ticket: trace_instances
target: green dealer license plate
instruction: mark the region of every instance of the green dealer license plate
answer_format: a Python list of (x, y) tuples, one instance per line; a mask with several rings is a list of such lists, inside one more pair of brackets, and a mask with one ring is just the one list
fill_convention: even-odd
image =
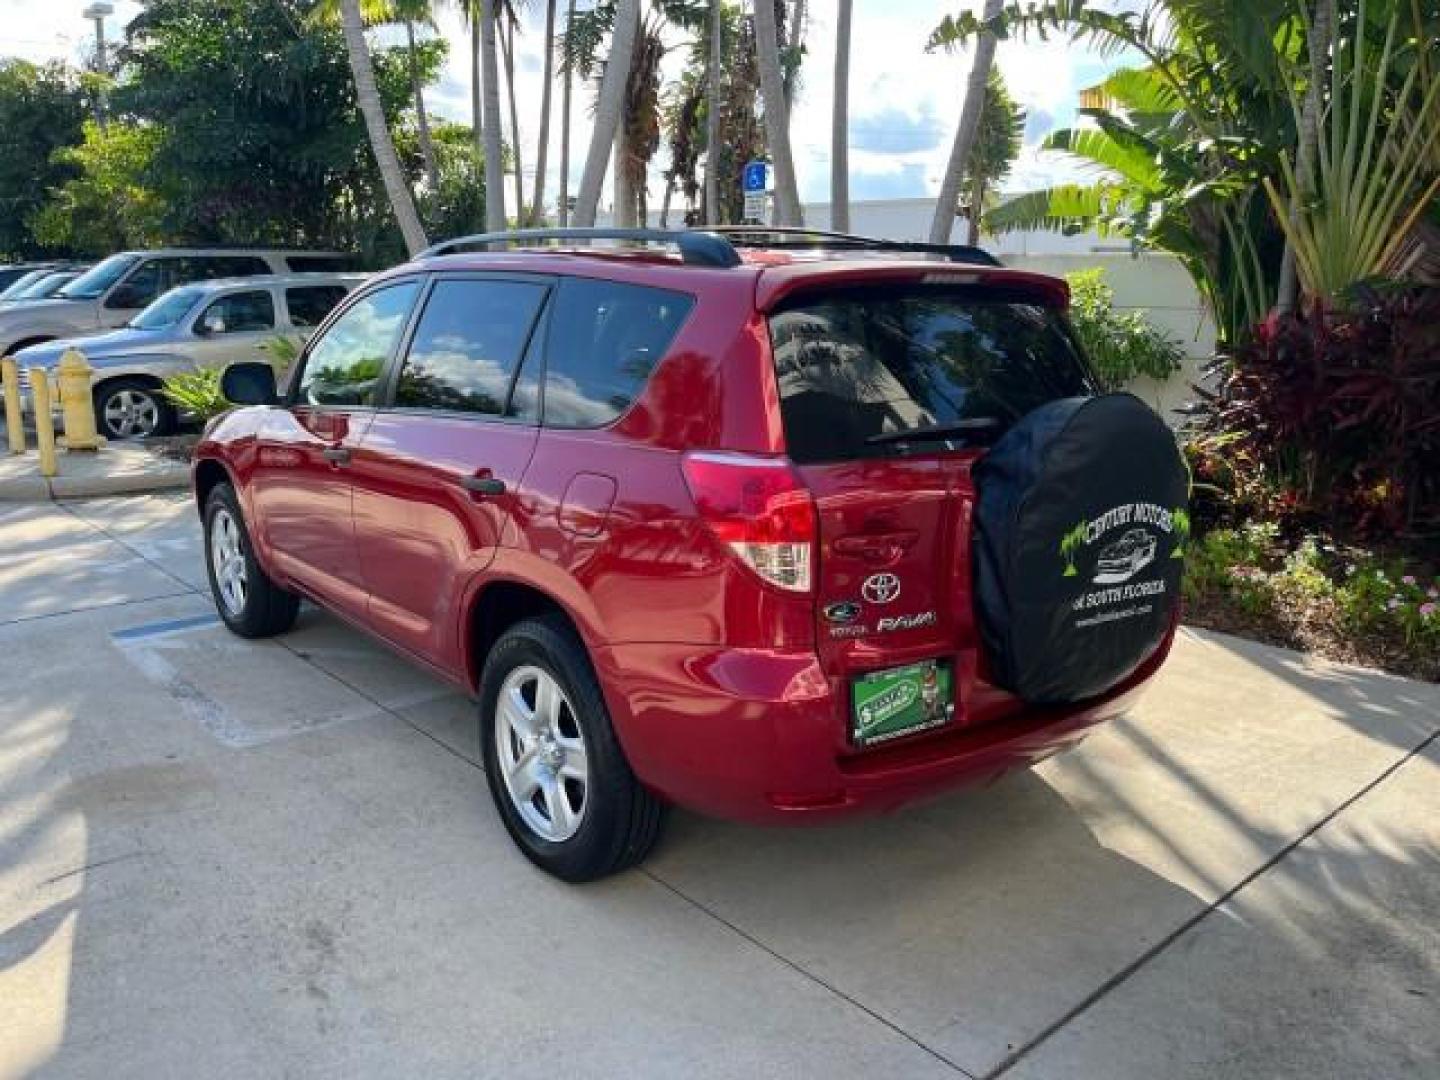
[(950, 663), (930, 660), (865, 675), (852, 683), (852, 740), (857, 745), (870, 745), (944, 724), (953, 714), (952, 673)]

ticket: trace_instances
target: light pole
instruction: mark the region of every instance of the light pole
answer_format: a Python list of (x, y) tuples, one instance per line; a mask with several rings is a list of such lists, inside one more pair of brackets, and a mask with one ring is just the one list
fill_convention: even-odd
[[(114, 11), (113, 4), (102, 0), (97, 0), (84, 8), (82, 16), (93, 21), (95, 25), (96, 45), (96, 71), (103, 79), (108, 73), (107, 64), (104, 21)], [(105, 109), (104, 90), (103, 85), (97, 90), (96, 105), (96, 120), (102, 128), (105, 124)]]

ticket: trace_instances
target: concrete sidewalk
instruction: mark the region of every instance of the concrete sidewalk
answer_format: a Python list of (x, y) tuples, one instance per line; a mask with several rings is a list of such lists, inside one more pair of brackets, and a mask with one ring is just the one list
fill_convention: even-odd
[(324, 614), (306, 609), (295, 631), (273, 642), (243, 643), (218, 626), (206, 594), (195, 511), (184, 495), (0, 508), (0, 642), (8, 675), (0, 712), (0, 1076), (753, 1077), (1407, 1077), (1431, 1074), (1440, 1060), (1440, 925), (1440, 689), (1214, 635), (1186, 632), (1159, 683), (1135, 714), (1031, 773), (887, 818), (822, 829), (758, 830), (677, 814), (657, 855), (641, 870), (583, 889), (556, 884), (516, 855), (493, 811), (477, 759), (471, 704)]
[(57, 454), (58, 474), (50, 479), (41, 475), (34, 431), (27, 430), (26, 440), (27, 450), (22, 456), (9, 454), (5, 421), (0, 416), (0, 503), (98, 498), (186, 488), (190, 482), (188, 464), (161, 457), (139, 442), (111, 442), (98, 452), (74, 453), (59, 450)]

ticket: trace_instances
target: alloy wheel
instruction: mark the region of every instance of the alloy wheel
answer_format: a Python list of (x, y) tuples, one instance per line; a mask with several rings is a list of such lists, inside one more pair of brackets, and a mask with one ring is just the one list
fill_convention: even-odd
[(211, 564), (219, 597), (227, 612), (234, 617), (239, 617), (244, 611), (248, 589), (248, 569), (241, 541), (239, 526), (229, 510), (223, 507), (215, 511), (211, 519), (210, 544)]
[(588, 802), (589, 772), (586, 745), (574, 708), (554, 677), (535, 665), (519, 666), (507, 676), (497, 696), (494, 732), (499, 765), (511, 803), (528, 828), (538, 837), (556, 843), (570, 839), (582, 825)]
[(160, 419), (160, 406), (153, 396), (141, 390), (126, 388), (118, 390), (106, 397), (103, 406), (103, 416), (105, 425), (112, 438), (123, 439), (148, 436), (158, 428)]

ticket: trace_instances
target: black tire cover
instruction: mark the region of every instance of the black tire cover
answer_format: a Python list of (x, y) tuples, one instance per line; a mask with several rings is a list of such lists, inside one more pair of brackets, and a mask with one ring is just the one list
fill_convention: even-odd
[(1128, 677), (1154, 653), (1169, 631), (1179, 599), (1184, 548), (1188, 535), (1188, 474), (1172, 432), (1155, 412), (1129, 393), (1054, 401), (1031, 412), (1009, 430), (975, 468), (978, 502), (975, 519), (974, 571), (981, 635), (995, 683), (1035, 705), (1069, 703), (1101, 695)]

